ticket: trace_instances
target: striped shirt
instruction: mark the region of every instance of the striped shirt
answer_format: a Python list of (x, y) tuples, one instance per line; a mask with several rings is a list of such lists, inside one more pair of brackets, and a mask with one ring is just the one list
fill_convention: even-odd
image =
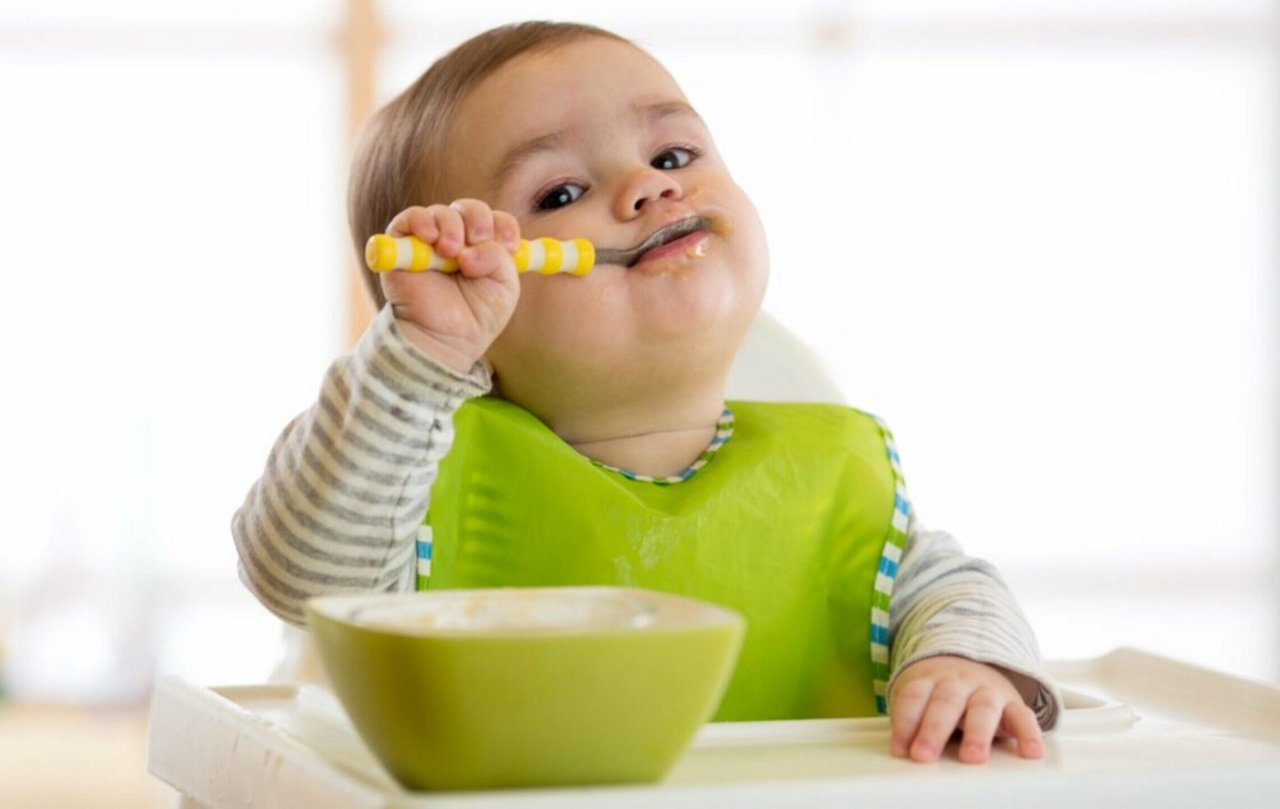
[[(398, 332), (389, 306), (384, 308), (350, 355), (336, 360), (327, 371), (316, 404), (290, 422), (276, 442), (260, 477), (231, 521), (242, 581), (267, 608), (287, 623), (303, 625), (302, 604), (311, 596), (347, 592), (414, 590), (416, 573), (416, 541), (439, 464), (453, 441), (452, 415), (465, 400), (487, 393), (492, 385), (479, 363), (465, 376), (429, 360)], [(1052, 729), (1060, 712), (1061, 697), (1043, 666), (1033, 632), (993, 565), (965, 555), (950, 535), (922, 528), (911, 514), (893, 585), (889, 619), (889, 693), (899, 672), (918, 660), (937, 655), (956, 655), (993, 665), (1013, 674), (1043, 728)]]

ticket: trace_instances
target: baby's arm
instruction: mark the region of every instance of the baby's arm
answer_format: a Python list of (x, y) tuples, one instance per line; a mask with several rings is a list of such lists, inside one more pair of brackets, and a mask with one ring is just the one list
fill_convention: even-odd
[(452, 443), (452, 414), (465, 399), (487, 392), (491, 381), (480, 359), (509, 319), (520, 291), (511, 254), (520, 233), (515, 219), (476, 200), (459, 200), (451, 205), (408, 208), (387, 226), (391, 236), (413, 235), (433, 245), (440, 255), (459, 258), (460, 273), (389, 273), (381, 278), (388, 302), (350, 357), (340, 359), (328, 369), (318, 403), (290, 423), (277, 441), (264, 470), (233, 519), (232, 529), (240, 559), (240, 577), (262, 603), (284, 620), (302, 625), (304, 601), (311, 596), (346, 591), (391, 591), (412, 589), (416, 565), (415, 538), (424, 516), (438, 464)]
[(1011, 736), (1019, 741), (1019, 751), (1025, 758), (1042, 756), (1040, 730), (1054, 727), (1062, 702), (1052, 681), (1043, 670), (1035, 637), (1008, 589), (991, 563), (964, 556), (957, 542), (948, 534), (921, 530), (913, 516), (893, 593), (890, 620), (893, 674), (889, 684), (890, 711), (893, 722), (893, 751), (920, 761), (936, 760), (954, 730), (963, 730), (966, 738), (959, 755), (966, 762), (985, 761), (993, 735)]
[(252, 487), (232, 523), (242, 580), (260, 601), (283, 620), (302, 625), (302, 605), (310, 596), (345, 591), (392, 591), (412, 589), (416, 564), (415, 541), (439, 462), (452, 444), (452, 413), (466, 399), (489, 390), (489, 378), (481, 365), (465, 376), (429, 359), (407, 341), (388, 307), (381, 312), (358, 344), (353, 355), (335, 360), (326, 373), (318, 402), (290, 423), (276, 442), (261, 477)]

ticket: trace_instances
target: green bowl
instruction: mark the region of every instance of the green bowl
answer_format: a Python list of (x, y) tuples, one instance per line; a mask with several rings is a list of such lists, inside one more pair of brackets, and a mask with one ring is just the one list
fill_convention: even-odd
[(439, 790), (659, 781), (716, 709), (736, 662), (745, 623), (741, 616), (725, 608), (659, 592), (609, 587), (571, 587), (438, 591), (418, 593), (320, 597), (307, 602), (308, 623), (330, 682), (363, 739), (384, 765), (406, 788)]

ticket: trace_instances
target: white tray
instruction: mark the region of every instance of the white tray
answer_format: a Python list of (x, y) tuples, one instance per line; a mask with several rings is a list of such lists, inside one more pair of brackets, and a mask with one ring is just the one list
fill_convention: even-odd
[(645, 807), (817, 807), (822, 806), (1019, 807), (1250, 806), (1280, 807), (1280, 686), (1244, 680), (1131, 649), (1118, 649), (1101, 658), (1050, 664), (1065, 691), (1066, 710), (1058, 729), (1046, 737), (1046, 758), (1024, 761), (1010, 749), (998, 746), (987, 765), (961, 765), (951, 749), (938, 764), (920, 765), (889, 756), (887, 718), (716, 724), (705, 726), (665, 781), (658, 785), (449, 793), (408, 793), (390, 778), (359, 739), (334, 696), (317, 686), (280, 684), (206, 688), (174, 677), (160, 681), (153, 697), (149, 736), (149, 771), (182, 792), (186, 806), (218, 807), (442, 807)]

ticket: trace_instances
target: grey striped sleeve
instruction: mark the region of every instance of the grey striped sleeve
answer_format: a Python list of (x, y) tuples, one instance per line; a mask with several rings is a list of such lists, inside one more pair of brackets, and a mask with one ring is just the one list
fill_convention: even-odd
[(956, 540), (944, 532), (928, 532), (919, 527), (913, 516), (893, 591), (890, 609), (891, 677), (888, 687), (891, 691), (900, 671), (916, 661), (938, 655), (956, 655), (992, 665), (1029, 679), (1038, 689), (1029, 703), (1042, 729), (1053, 729), (1059, 718), (1062, 700), (1059, 691), (1043, 667), (1034, 633), (998, 572), (989, 562), (965, 556)]
[(274, 445), (260, 478), (254, 483), (231, 523), (242, 581), (264, 605), (283, 620), (302, 626), (305, 599), (325, 593), (411, 590), (415, 577), (415, 537), (426, 510), (438, 464), (453, 442), (452, 414), (464, 400), (488, 392), (491, 380), (480, 364), (464, 376), (428, 359), (400, 334), (388, 306), (378, 315), (351, 355), (335, 360), (326, 373), (317, 403), (289, 423)]

